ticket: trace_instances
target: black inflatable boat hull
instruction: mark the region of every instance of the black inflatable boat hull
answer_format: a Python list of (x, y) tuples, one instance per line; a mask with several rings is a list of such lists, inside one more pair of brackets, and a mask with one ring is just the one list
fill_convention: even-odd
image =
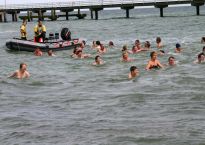
[(40, 48), (42, 51), (47, 52), (49, 50), (57, 51), (68, 50), (72, 49), (78, 46), (80, 46), (80, 40), (78, 39), (73, 40), (69, 41), (59, 40), (61, 41), (52, 41), (43, 43), (35, 42), (27, 40), (16, 39), (12, 39), (6, 42), (6, 47), (11, 50), (19, 51), (23, 51), (34, 52), (36, 48)]

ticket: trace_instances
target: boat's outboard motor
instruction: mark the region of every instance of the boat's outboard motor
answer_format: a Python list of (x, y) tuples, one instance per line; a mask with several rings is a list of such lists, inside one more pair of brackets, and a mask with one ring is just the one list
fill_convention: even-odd
[(54, 38), (54, 34), (53, 33), (49, 33), (49, 40), (53, 40)]
[(55, 39), (58, 40), (59, 38), (59, 33), (55, 33)]
[(69, 29), (67, 28), (63, 28), (61, 31), (61, 38), (64, 40), (71, 40), (71, 33)]

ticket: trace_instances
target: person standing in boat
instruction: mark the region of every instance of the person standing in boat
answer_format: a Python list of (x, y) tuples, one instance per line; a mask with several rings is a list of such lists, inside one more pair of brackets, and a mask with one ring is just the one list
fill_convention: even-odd
[(42, 38), (43, 42), (44, 42), (46, 35), (46, 29), (45, 25), (43, 25), (41, 20), (38, 20), (38, 24), (34, 27), (35, 39), (36, 42), (42, 42), (40, 41)]
[(26, 27), (27, 23), (26, 19), (24, 19), (21, 26), (20, 27), (21, 39), (23, 40), (27, 40), (27, 36)]

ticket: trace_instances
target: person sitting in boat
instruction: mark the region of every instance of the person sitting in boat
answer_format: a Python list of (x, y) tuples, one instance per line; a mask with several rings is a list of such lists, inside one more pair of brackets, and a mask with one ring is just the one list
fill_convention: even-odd
[(25, 78), (29, 78), (30, 76), (29, 72), (27, 70), (27, 64), (25, 63), (21, 63), (18, 71), (17, 69), (13, 74), (8, 77), (13, 78), (22, 79)]
[(101, 58), (101, 56), (97, 55), (95, 58), (95, 63), (94, 61), (93, 65), (100, 65), (104, 64), (104, 62)]
[(35, 39), (36, 42), (42, 42), (40, 41), (44, 42), (46, 35), (46, 29), (45, 25), (43, 25), (41, 20), (38, 20), (38, 24), (34, 27)]
[(39, 49), (41, 48), (36, 48), (34, 52), (34, 55), (37, 56), (42, 56), (43, 54), (43, 52)]
[(20, 28), (21, 36), (22, 41), (23, 40), (27, 40), (27, 36), (26, 27), (27, 23), (26, 19), (24, 19)]
[(51, 49), (49, 50), (48, 51), (48, 56), (56, 56)]
[(151, 58), (146, 67), (146, 70), (156, 69), (163, 68), (163, 66), (159, 61), (158, 59), (157, 61), (157, 52), (154, 51), (150, 53), (150, 56)]
[(131, 66), (130, 69), (130, 73), (128, 75), (128, 79), (132, 79), (138, 76), (139, 76), (139, 71), (137, 67), (135, 66)]

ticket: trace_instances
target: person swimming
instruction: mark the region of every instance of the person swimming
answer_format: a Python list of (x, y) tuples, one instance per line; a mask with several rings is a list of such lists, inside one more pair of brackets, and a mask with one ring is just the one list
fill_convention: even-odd
[(34, 52), (34, 55), (37, 56), (42, 56), (43, 54), (43, 52), (39, 49), (41, 48), (36, 48)]
[(27, 64), (25, 63), (21, 63), (18, 71), (17, 69), (13, 74), (8, 77), (13, 78), (22, 79), (25, 78), (29, 78), (30, 76), (29, 72), (27, 70)]
[(78, 50), (76, 53), (76, 57), (74, 58), (78, 58), (82, 59), (87, 58), (91, 56), (90, 54), (83, 54), (82, 50)]
[(201, 43), (205, 43), (205, 37), (202, 37), (201, 39)]
[(175, 53), (181, 53), (182, 51), (181, 45), (178, 43), (176, 44)]
[(128, 75), (128, 79), (132, 79), (138, 76), (139, 76), (139, 71), (137, 67), (135, 66), (131, 66), (130, 69), (130, 71)]
[(202, 54), (203, 52), (205, 56), (205, 45), (202, 49)]
[(126, 51), (122, 53), (122, 57), (121, 61), (126, 62), (131, 62), (135, 60), (131, 58), (129, 58), (128, 51), (127, 53)]
[(144, 46), (144, 48), (142, 48), (142, 51), (147, 51), (151, 49), (151, 45), (149, 41), (145, 41)]
[(108, 45), (110, 48), (114, 47), (114, 45), (113, 41), (109, 41)]
[(205, 62), (205, 54), (203, 53), (199, 53), (201, 54), (198, 54), (197, 60), (193, 62), (196, 63), (200, 63), (198, 64)]
[(123, 45), (122, 50), (120, 51), (125, 52), (127, 52), (132, 54), (132, 51), (128, 50), (128, 49), (127, 45)]
[(157, 37), (156, 40), (156, 47), (160, 49), (161, 47), (162, 49), (163, 45), (160, 37)]
[(163, 50), (159, 50), (158, 55), (163, 56), (165, 55), (165, 51)]
[(168, 59), (168, 65), (171, 66), (176, 66), (175, 58), (172, 56), (171, 55)]
[(104, 62), (101, 58), (101, 56), (97, 55), (95, 58), (95, 62), (93, 62), (93, 65), (100, 65), (104, 64)]
[(157, 53), (154, 51), (150, 53), (150, 56), (151, 58), (148, 63), (146, 67), (146, 70), (156, 69), (163, 68), (163, 66), (159, 61), (158, 59), (157, 61)]
[(48, 52), (48, 56), (56, 56), (51, 49), (49, 50), (48, 50), (47, 54)]

